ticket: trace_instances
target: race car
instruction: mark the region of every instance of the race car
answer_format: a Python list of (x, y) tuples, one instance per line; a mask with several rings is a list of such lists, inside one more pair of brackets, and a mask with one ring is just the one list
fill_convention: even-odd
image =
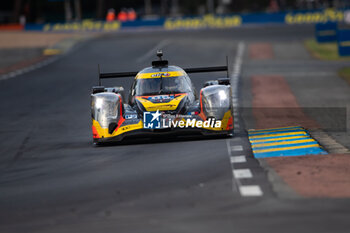
[[(162, 59), (163, 51), (157, 51), (158, 60), (152, 62), (152, 66), (137, 72), (107, 73), (99, 73), (99, 86), (92, 87), (91, 102), (92, 126), (93, 142), (98, 145), (109, 142), (117, 142), (127, 137), (137, 136), (144, 137), (155, 135), (185, 135), (198, 133), (204, 135), (223, 135), (232, 136), (233, 130), (233, 120), (230, 82), (228, 72), (228, 66), (193, 68), (184, 69), (173, 65), (168, 65), (168, 61)], [(205, 82), (198, 95), (187, 73), (212, 72), (220, 72), (227, 71), (227, 77)], [(101, 86), (101, 80), (109, 78), (123, 78), (126, 77), (135, 77), (130, 89), (128, 99), (124, 96), (124, 87), (107, 87)]]

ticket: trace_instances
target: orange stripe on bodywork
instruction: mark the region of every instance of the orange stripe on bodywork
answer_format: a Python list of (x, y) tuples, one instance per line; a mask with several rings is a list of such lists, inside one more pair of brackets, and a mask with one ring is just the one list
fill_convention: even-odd
[(234, 129), (233, 128), (233, 117), (231, 116), (228, 121), (227, 124), (226, 130)]
[(202, 91), (204, 90), (201, 90), (200, 93), (200, 113), (198, 115), (204, 122), (206, 119), (206, 117), (203, 110), (202, 95)]
[(120, 112), (119, 110), (120, 117), (119, 121), (118, 121), (116, 129), (113, 131), (117, 131), (125, 120), (125, 118), (123, 116), (122, 108), (123, 106), (122, 99), (121, 95), (117, 94), (119, 95), (120, 105)]
[(93, 124), (92, 127), (93, 138), (100, 138), (100, 137), (96, 128)]

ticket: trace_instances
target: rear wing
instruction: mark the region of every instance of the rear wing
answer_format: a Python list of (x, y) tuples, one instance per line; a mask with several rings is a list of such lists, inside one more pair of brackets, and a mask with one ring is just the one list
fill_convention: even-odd
[[(193, 68), (188, 68), (182, 69), (187, 73), (196, 73), (215, 72), (221, 72), (226, 71), (227, 73), (227, 78), (229, 78), (228, 59), (227, 55), (226, 57), (226, 66), (205, 67)], [(121, 78), (130, 77), (134, 77), (139, 73), (137, 72), (127, 72), (107, 73), (101, 73), (100, 71), (100, 67), (98, 64), (98, 67), (99, 84), (101, 87), (101, 80), (104, 79)], [(153, 67), (165, 67), (169, 64), (167, 60), (161, 60), (161, 54), (160, 57), (157, 51), (157, 56), (159, 56), (160, 60), (158, 61), (153, 61), (152, 64)]]

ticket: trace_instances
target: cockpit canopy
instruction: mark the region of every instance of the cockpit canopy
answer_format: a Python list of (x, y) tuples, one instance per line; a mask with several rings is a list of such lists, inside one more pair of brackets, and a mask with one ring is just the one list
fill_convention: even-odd
[(135, 92), (135, 96), (144, 96), (164, 94), (172, 94), (187, 93), (192, 91), (192, 85), (190, 79), (184, 70), (178, 67), (174, 66), (169, 66), (162, 68), (154, 68), (152, 67), (146, 68), (138, 73), (135, 79), (134, 88)]

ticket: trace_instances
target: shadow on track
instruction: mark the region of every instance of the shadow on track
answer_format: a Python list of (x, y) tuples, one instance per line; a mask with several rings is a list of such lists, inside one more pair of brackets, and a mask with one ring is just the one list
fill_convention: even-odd
[(221, 135), (203, 135), (199, 134), (201, 135), (190, 135), (172, 136), (168, 136), (164, 137), (163, 135), (157, 135), (144, 137), (140, 136), (128, 137), (124, 138), (122, 141), (116, 142), (106, 142), (102, 144), (92, 144), (96, 147), (104, 147), (123, 146), (141, 144), (146, 144), (167, 143), (179, 142), (188, 141), (195, 141), (208, 140), (223, 139), (230, 138), (229, 136)]

